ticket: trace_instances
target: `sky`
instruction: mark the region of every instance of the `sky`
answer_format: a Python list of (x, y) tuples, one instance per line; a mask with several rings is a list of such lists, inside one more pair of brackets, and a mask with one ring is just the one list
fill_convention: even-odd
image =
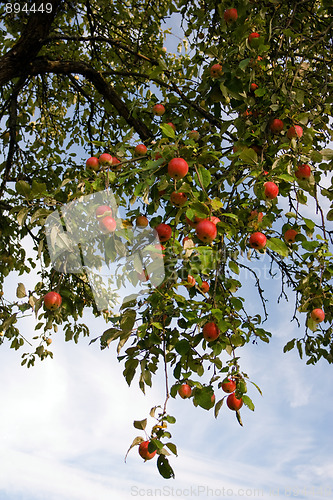
[[(89, 346), (89, 339), (81, 339), (79, 343), (65, 342), (61, 328), (53, 337), (52, 349), (55, 358), (38, 362), (30, 369), (20, 366), (20, 353), (10, 349), (6, 342), (0, 347), (1, 386), (0, 425), (0, 500), (98, 500), (144, 498), (293, 498), (319, 500), (333, 497), (332, 415), (333, 411), (332, 366), (322, 359), (316, 366), (307, 366), (294, 349), (285, 354), (281, 351), (286, 342), (295, 336), (303, 336), (295, 323), (290, 323), (294, 305), (292, 300), (275, 305), (280, 289), (279, 279), (265, 278), (264, 283), (270, 315), (266, 326), (274, 334), (269, 344), (250, 344), (242, 348), (241, 368), (262, 389), (263, 397), (250, 383), (248, 393), (255, 405), (254, 413), (244, 406), (241, 410), (243, 428), (239, 425), (233, 412), (223, 405), (217, 420), (212, 412), (193, 406), (192, 400), (169, 399), (168, 412), (178, 420), (168, 428), (178, 449), (178, 457), (170, 456), (170, 462), (176, 474), (175, 479), (165, 480), (158, 473), (155, 459), (144, 463), (135, 447), (129, 454), (125, 463), (124, 458), (133, 439), (142, 433), (133, 428), (133, 421), (146, 418), (151, 408), (164, 402), (164, 378), (160, 368), (153, 380), (153, 387), (143, 396), (136, 377), (129, 388), (122, 375), (123, 365), (116, 360), (115, 345), (101, 352), (97, 342)], [(14, 299), (17, 282), (22, 281), (29, 289), (37, 276), (34, 272), (29, 276), (18, 276), (14, 272), (6, 282), (5, 295)], [(240, 294), (248, 300), (252, 312), (262, 312), (250, 279)], [(104, 320), (93, 318), (87, 311), (85, 318), (94, 338), (105, 330)], [(35, 318), (25, 317), (21, 332), (29, 338), (34, 335)], [(305, 209), (304, 216), (314, 216), (314, 207), (310, 205)], [(262, 260), (256, 263), (263, 273), (268, 263)], [(148, 416), (148, 431), (155, 422)]]

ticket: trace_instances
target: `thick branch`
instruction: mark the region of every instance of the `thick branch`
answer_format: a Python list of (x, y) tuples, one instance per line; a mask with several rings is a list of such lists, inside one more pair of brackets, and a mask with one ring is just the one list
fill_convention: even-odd
[(19, 39), (12, 49), (7, 52), (0, 60), (0, 86), (9, 82), (14, 78), (19, 77), (26, 74), (30, 62), (35, 59), (41, 49), (53, 23), (57, 11), (63, 0), (48, 0), (48, 3), (52, 4), (52, 13), (39, 12), (38, 7), (46, 0), (38, 0), (36, 3), (36, 12), (31, 14), (26, 25), (23, 29), (22, 33)]
[(104, 79), (102, 75), (88, 64), (83, 62), (71, 61), (54, 61), (43, 58), (38, 58), (30, 64), (29, 73), (31, 75), (35, 75), (47, 73), (64, 74), (68, 75), (73, 73), (80, 74), (89, 80), (94, 86), (98, 92), (114, 106), (120, 116), (122, 116), (130, 126), (132, 126), (139, 135), (143, 141), (147, 141), (151, 140), (153, 136), (151, 132), (145, 124), (131, 115), (126, 105), (110, 84)]

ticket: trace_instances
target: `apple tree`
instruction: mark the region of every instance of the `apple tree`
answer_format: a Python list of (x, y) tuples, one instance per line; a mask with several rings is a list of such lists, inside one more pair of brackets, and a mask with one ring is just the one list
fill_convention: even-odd
[[(191, 398), (194, 405), (219, 413), (225, 399), (241, 425), (240, 407), (254, 410), (254, 403), (247, 393), (250, 377), (242, 371), (242, 350), (250, 343), (270, 342), (269, 317), (289, 295), (294, 301), (294, 335), (284, 347), (285, 353), (295, 347), (308, 364), (333, 360), (332, 323), (332, 231), (333, 210), (331, 130), (332, 90), (332, 8), (330, 0), (277, 1), (159, 0), (155, 2), (94, 0), (29, 0), (19, 3), (1, 2), (0, 84), (1, 88), (0, 281), (16, 279), (17, 300), (12, 301), (2, 293), (0, 303), (1, 343), (23, 352), (21, 364), (31, 367), (37, 359), (52, 357), (51, 339), (62, 334), (68, 342), (91, 334), (82, 318), (84, 310), (105, 318), (106, 328), (95, 338), (103, 350), (116, 341), (118, 358), (128, 385), (136, 378), (142, 391), (151, 386), (156, 372), (165, 378), (165, 395), (150, 413), (157, 424), (148, 432), (146, 419), (133, 422), (141, 434), (132, 444), (144, 459), (155, 459), (161, 476), (168, 478), (175, 476), (167, 456), (178, 452), (168, 428), (176, 420), (167, 411), (169, 397)], [(45, 221), (51, 213), (86, 196), (111, 189), (118, 205), (126, 211), (121, 228), (148, 227), (157, 230), (165, 273), (163, 284), (149, 287), (149, 275), (141, 273), (137, 265), (129, 276), (133, 283), (147, 280), (147, 293), (126, 304), (117, 314), (97, 308), (85, 269), (71, 273), (54, 268), (46, 240)], [(106, 234), (105, 251), (111, 261), (124, 246), (124, 232), (117, 232), (110, 206), (99, 210), (100, 226)], [(279, 275), (282, 290), (277, 304), (267, 303), (262, 280)], [(36, 258), (40, 261), (39, 279), (27, 289), (20, 279), (36, 267)], [(20, 319), (29, 315), (36, 317), (35, 333), (22, 333)], [(255, 314), (247, 297), (256, 293), (262, 307)]]

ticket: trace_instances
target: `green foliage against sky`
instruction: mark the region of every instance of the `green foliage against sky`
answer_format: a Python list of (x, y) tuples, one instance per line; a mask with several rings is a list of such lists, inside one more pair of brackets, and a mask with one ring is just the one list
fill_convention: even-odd
[[(329, 1), (263, 1), (237, 0), (233, 3), (222, 1), (116, 1), (107, 0), (28, 2), (16, 12), (12, 3), (0, 4), (1, 171), (0, 195), (0, 283), (15, 270), (21, 275), (36, 266), (35, 261), (26, 251), (22, 239), (29, 236), (42, 264), (39, 280), (27, 289), (17, 281), (17, 302), (1, 296), (2, 341), (24, 351), (22, 363), (31, 366), (36, 358), (53, 356), (48, 341), (61, 325), (68, 341), (90, 333), (81, 318), (85, 308), (104, 316), (108, 328), (98, 336), (103, 349), (117, 338), (119, 359), (124, 363), (124, 375), (129, 385), (137, 372), (143, 392), (160, 364), (166, 379), (166, 398), (152, 435), (154, 448), (159, 450), (158, 467), (163, 477), (173, 477), (163, 444), (170, 436), (163, 425), (175, 421), (166, 411), (168, 396), (176, 396), (179, 386), (186, 381), (191, 384), (194, 404), (218, 413), (224, 399), (217, 396), (226, 375), (237, 380), (236, 394), (250, 410), (254, 404), (246, 393), (248, 376), (241, 371), (242, 347), (251, 342), (269, 342), (271, 334), (263, 324), (271, 309), (282, 308), (283, 304), (267, 304), (263, 291), (261, 267), (281, 276), (282, 298), (288, 290), (295, 302), (295, 336), (285, 347), (286, 352), (295, 346), (310, 365), (322, 358), (333, 363), (332, 320), (332, 229), (333, 211), (331, 130), (332, 100), (332, 8)], [(97, 310), (86, 274), (65, 274), (52, 268), (43, 225), (48, 215), (70, 202), (111, 187), (119, 206), (127, 212), (123, 225), (128, 228), (138, 215), (146, 215), (152, 229), (162, 222), (171, 225), (173, 235), (164, 245), (165, 282), (143, 298), (139, 298), (116, 315)], [(209, 244), (202, 243), (186, 219), (218, 217), (217, 237)], [(244, 269), (253, 276), (253, 293), (257, 293), (262, 306), (257, 315), (251, 315), (241, 290), (249, 283), (242, 279)], [(86, 159), (107, 152), (121, 161), (116, 166), (100, 168), (97, 172), (86, 168)], [(168, 162), (177, 156), (186, 159), (190, 172), (182, 179), (174, 182), (168, 174)], [(36, 331), (33, 339), (17, 329), (18, 318), (28, 314), (36, 315)], [(52, 289), (62, 295), (62, 307), (54, 312), (43, 309), (43, 296)], [(214, 342), (203, 341), (202, 328), (206, 322), (216, 322), (221, 333)], [(249, 236), (260, 231), (268, 238), (264, 250), (254, 250), (249, 245)], [(177, 209), (169, 199), (175, 189), (188, 197), (185, 205)], [(264, 182), (274, 182), (280, 190), (276, 199), (265, 198)], [(311, 166), (310, 179), (302, 180), (294, 174), (301, 163)], [(228, 8), (237, 8), (238, 20), (226, 23), (223, 12)], [(312, 309), (322, 308), (326, 319), (319, 324), (310, 317)], [(289, 139), (287, 131), (295, 125), (302, 127), (303, 137)], [(149, 150), (140, 158), (133, 156), (134, 146), (143, 142)], [(297, 230), (295, 243), (287, 243), (283, 237), (288, 228)], [(283, 121), (283, 130), (274, 134), (269, 127), (275, 118)], [(155, 103), (162, 103), (167, 111), (160, 118), (152, 112)], [(247, 38), (252, 31), (261, 34), (258, 42), (252, 45)], [(188, 274), (196, 279), (195, 287), (184, 289)], [(214, 63), (222, 66), (216, 77), (210, 73)], [(203, 293), (200, 289), (203, 280), (209, 282), (209, 291)], [(120, 249), (121, 236), (114, 235), (115, 246)], [(169, 51), (176, 39), (180, 50)], [(176, 454), (176, 448), (169, 442), (168, 451)], [(137, 421), (136, 428), (143, 429), (146, 423)], [(188, 133), (193, 130), (199, 131), (197, 138)], [(135, 271), (132, 282), (139, 281)]]

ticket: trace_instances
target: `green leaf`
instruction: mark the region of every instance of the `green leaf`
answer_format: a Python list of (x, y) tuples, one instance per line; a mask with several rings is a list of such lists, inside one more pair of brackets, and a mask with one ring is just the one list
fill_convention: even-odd
[(258, 162), (258, 156), (256, 152), (251, 148), (244, 148), (242, 152), (239, 155), (239, 157), (244, 163), (249, 164), (257, 164)]
[(203, 408), (207, 410), (211, 409), (213, 405), (212, 401), (212, 397), (214, 393), (212, 388), (210, 387), (204, 387), (201, 389), (195, 388), (194, 393), (194, 397), (193, 399), (196, 404)]
[(243, 60), (239, 63), (239, 67), (242, 71), (246, 71), (245, 70), (249, 64), (251, 60), (251, 58), (248, 58)]
[(176, 445), (170, 442), (168, 443), (166, 443), (166, 445), (174, 455), (178, 456), (177, 449)]
[(23, 196), (27, 199), (29, 199), (31, 194), (31, 188), (29, 184), (25, 181), (21, 180), (19, 181), (17, 181), (15, 186), (17, 193)]
[(175, 139), (175, 133), (174, 129), (170, 125), (166, 123), (162, 123), (161, 125), (160, 123), (160, 127), (162, 131), (165, 136), (171, 138), (171, 139)]
[(310, 219), (308, 219), (304, 217), (303, 218), (303, 219), (306, 225), (311, 231), (313, 230), (315, 226), (315, 222)]
[(222, 398), (222, 399), (218, 401), (215, 405), (214, 410), (214, 415), (216, 419), (218, 415), (220, 410), (223, 405), (224, 402), (224, 398)]
[(251, 410), (254, 411), (255, 407), (252, 401), (249, 397), (250, 396), (244, 395), (242, 395), (242, 399), (244, 404)]
[(267, 240), (266, 246), (271, 250), (277, 253), (283, 257), (287, 257), (289, 253), (289, 250), (285, 242), (281, 240), (278, 238), (271, 238)]
[(123, 333), (127, 333), (131, 332), (135, 323), (136, 318), (136, 314), (135, 310), (130, 309), (126, 309), (120, 320), (120, 327)]
[(228, 265), (231, 270), (236, 274), (238, 275), (240, 271), (239, 268), (239, 267), (236, 262), (232, 261), (229, 261)]
[(190, 349), (190, 344), (188, 340), (184, 339), (182, 339), (175, 344), (175, 350), (179, 353), (177, 354), (183, 355), (188, 353)]
[(329, 161), (333, 159), (333, 150), (329, 148), (327, 148), (322, 150), (321, 149), (320, 153), (322, 156), (324, 161)]
[(133, 426), (137, 429), (144, 430), (146, 427), (147, 423), (147, 419), (144, 419), (140, 421), (135, 421), (133, 422)]
[(329, 210), (326, 216), (327, 220), (329, 221), (333, 221), (333, 209), (332, 209), (330, 210)]
[(23, 283), (19, 283), (17, 287), (16, 294), (17, 297), (20, 298), (26, 297), (27, 295), (25, 287)]
[(288, 341), (283, 348), (283, 352), (285, 353), (293, 349), (295, 345), (296, 339), (291, 339), (293, 340)]
[(159, 455), (157, 461), (157, 467), (160, 474), (163, 478), (167, 479), (171, 478), (175, 478), (175, 475), (173, 470), (169, 463), (168, 458), (164, 455)]
[(202, 184), (204, 188), (206, 188), (210, 185), (211, 181), (211, 175), (209, 171), (203, 167), (201, 166), (200, 166), (196, 169), (198, 170), (199, 178), (198, 177), (197, 172), (194, 177), (196, 183), (201, 186)]

